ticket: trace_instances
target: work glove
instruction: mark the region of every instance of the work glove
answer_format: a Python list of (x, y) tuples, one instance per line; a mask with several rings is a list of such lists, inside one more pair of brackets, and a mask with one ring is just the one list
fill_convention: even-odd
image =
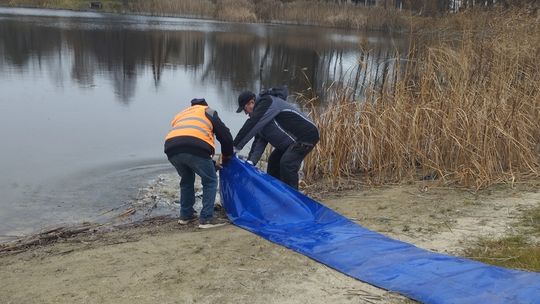
[(241, 160), (246, 161), (247, 160), (247, 156), (243, 155), (237, 154), (237, 157)]

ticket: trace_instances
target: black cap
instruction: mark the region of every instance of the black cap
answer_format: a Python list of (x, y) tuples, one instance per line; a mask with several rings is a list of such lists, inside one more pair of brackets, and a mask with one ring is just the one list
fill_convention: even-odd
[(208, 106), (208, 105), (205, 99), (203, 98), (195, 98), (191, 100), (191, 104), (192, 106), (195, 105), (201, 105)]
[(243, 91), (238, 97), (238, 104), (239, 106), (237, 110), (236, 109), (236, 113), (238, 113), (242, 112), (245, 106), (250, 100), (255, 99), (255, 95), (253, 92), (249, 91)]

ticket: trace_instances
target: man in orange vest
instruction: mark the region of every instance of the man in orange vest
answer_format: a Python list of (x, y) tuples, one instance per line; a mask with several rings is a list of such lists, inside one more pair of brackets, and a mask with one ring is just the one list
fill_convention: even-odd
[(190, 107), (177, 114), (171, 122), (171, 129), (167, 135), (164, 147), (165, 152), (170, 162), (176, 169), (181, 178), (180, 185), (180, 215), (179, 224), (185, 225), (198, 219), (193, 206), (195, 202), (195, 193), (194, 189), (195, 173), (201, 177), (203, 189), (202, 208), (199, 217), (199, 228), (210, 228), (225, 225), (228, 221), (214, 217), (213, 213), (218, 181), (212, 156), (215, 152), (215, 146), (214, 135), (221, 144), (222, 158), (222, 164), (226, 164), (233, 154), (232, 136), (229, 130), (220, 119), (217, 112), (209, 107), (204, 99), (192, 99)]

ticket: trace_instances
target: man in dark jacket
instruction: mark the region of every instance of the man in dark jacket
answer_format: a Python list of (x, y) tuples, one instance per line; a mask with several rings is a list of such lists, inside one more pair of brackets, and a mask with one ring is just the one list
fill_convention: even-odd
[(197, 216), (193, 207), (195, 200), (194, 181), (195, 183), (195, 173), (201, 177), (203, 189), (202, 208), (199, 218), (199, 228), (210, 228), (225, 225), (226, 221), (214, 217), (213, 213), (218, 181), (212, 156), (215, 152), (215, 146), (214, 135), (221, 144), (222, 160), (224, 164), (233, 156), (232, 136), (229, 130), (220, 119), (217, 112), (209, 107), (204, 99), (193, 99), (190, 107), (177, 114), (171, 123), (171, 129), (167, 135), (164, 149), (169, 160), (176, 169), (181, 178), (180, 185), (180, 215), (179, 224), (185, 225), (196, 220)]
[(319, 131), (315, 124), (303, 113), (296, 107), (286, 101), (287, 93), (287, 88), (274, 88), (260, 93), (257, 98), (250, 90), (239, 94), (237, 114), (243, 111), (250, 116), (233, 141), (235, 150), (241, 150), (251, 139), (255, 137), (248, 156), (248, 161), (255, 165), (260, 159), (268, 143), (275, 148), (269, 157), (267, 173), (279, 179), (294, 188), (298, 190), (298, 172), (303, 160), (319, 140)]

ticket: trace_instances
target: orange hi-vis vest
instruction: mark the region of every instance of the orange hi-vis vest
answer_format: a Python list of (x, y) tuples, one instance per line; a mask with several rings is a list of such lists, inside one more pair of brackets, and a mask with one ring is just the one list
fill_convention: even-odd
[(207, 117), (205, 113), (208, 106), (198, 105), (194, 105), (177, 114), (174, 118), (171, 123), (172, 128), (166, 136), (166, 140), (174, 137), (183, 136), (191, 136), (203, 140), (215, 149), (215, 143), (212, 123)]

